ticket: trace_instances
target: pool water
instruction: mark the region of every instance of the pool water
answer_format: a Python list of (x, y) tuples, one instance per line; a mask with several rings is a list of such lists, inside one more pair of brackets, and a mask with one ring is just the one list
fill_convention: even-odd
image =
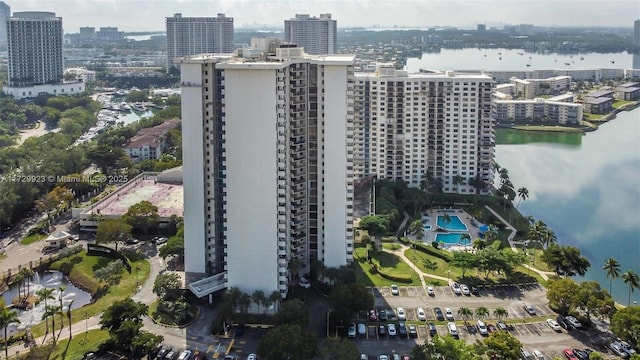
[(457, 215), (449, 215), (450, 221), (448, 222), (444, 221), (444, 216), (438, 214), (437, 219), (437, 223), (438, 227), (445, 229), (449, 231), (468, 231), (467, 227), (461, 220)]
[(447, 245), (462, 245), (464, 246), (472, 244), (469, 239), (463, 238), (464, 233), (436, 233), (435, 241), (439, 243), (443, 243)]
[(429, 225), (423, 224), (423, 228), (426, 232), (427, 231), (431, 230), (431, 225)]

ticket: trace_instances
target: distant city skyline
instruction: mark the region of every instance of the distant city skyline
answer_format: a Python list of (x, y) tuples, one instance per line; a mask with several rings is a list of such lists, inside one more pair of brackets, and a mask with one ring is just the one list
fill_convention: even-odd
[(487, 27), (526, 23), (543, 26), (632, 27), (640, 12), (640, 3), (636, 0), (612, 0), (608, 1), (592, 0), (534, 0), (530, 1), (508, 0), (363, 0), (346, 1), (332, 0), (320, 0), (312, 2), (301, 0), (154, 0), (51, 0), (44, 3), (38, 0), (5, 1), (13, 11), (52, 11), (62, 17), (65, 33), (77, 33), (80, 27), (87, 26), (97, 27), (115, 26), (124, 31), (165, 31), (165, 18), (181, 12), (184, 16), (215, 16), (218, 12), (234, 18), (235, 28), (254, 27), (283, 27), (284, 21), (297, 14), (311, 14), (330, 13), (339, 23), (339, 27), (415, 27), (452, 26), (474, 29), (477, 24), (487, 24)]

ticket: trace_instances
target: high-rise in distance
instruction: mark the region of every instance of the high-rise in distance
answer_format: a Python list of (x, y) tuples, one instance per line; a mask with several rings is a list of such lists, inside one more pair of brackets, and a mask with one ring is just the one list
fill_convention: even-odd
[(237, 54), (192, 56), (181, 59), (185, 221), (185, 271), (203, 278), (188, 285), (193, 292), (201, 297), (226, 287), (236, 286), (242, 291), (250, 293), (256, 290), (286, 294), (290, 280), (298, 281), (290, 265), (294, 261), (299, 265), (298, 274), (308, 272), (314, 260), (328, 267), (342, 266), (353, 259), (353, 141), (354, 135), (353, 118), (354, 55), (311, 56), (292, 44), (280, 44), (278, 39), (253, 39), (251, 49), (239, 49)]
[(337, 51), (337, 21), (331, 18), (331, 14), (321, 14), (320, 17), (312, 17), (307, 14), (296, 14), (295, 18), (290, 19), (285, 21), (284, 27), (285, 31), (284, 40), (288, 42), (304, 48), (305, 53), (317, 55), (328, 54), (335, 54)]
[(635, 47), (636, 46), (640, 46), (640, 19), (638, 19), (634, 21), (634, 38), (633, 38)]
[(3, 1), (0, 1), (0, 24), (3, 26), (0, 26), (0, 50), (6, 50), (7, 46), (7, 27), (6, 25), (11, 15), (10, 6)]
[(46, 93), (55, 95), (80, 93), (84, 91), (84, 83), (63, 83), (64, 64), (63, 59), (63, 35), (62, 18), (57, 16), (52, 12), (29, 11), (27, 12), (15, 12), (7, 23), (8, 53), (8, 85), (2, 88), (4, 92), (17, 98), (24, 98), (35, 97), (42, 93)]
[(227, 17), (222, 13), (218, 13), (216, 17), (183, 17), (181, 13), (177, 13), (172, 17), (166, 17), (167, 49), (167, 68), (175, 67), (174, 60), (180, 57), (208, 53), (231, 53), (234, 49), (234, 29), (233, 18)]

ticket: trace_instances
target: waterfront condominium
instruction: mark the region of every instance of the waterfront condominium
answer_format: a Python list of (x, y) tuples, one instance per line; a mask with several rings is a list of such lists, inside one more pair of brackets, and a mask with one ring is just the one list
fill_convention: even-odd
[(234, 33), (233, 18), (227, 17), (221, 13), (217, 14), (217, 17), (182, 17), (182, 14), (177, 13), (172, 17), (166, 17), (167, 49), (167, 68), (175, 66), (174, 59), (185, 56), (207, 53), (231, 53), (234, 49)]
[[(353, 243), (353, 73), (354, 55), (311, 56), (291, 44), (276, 44), (277, 39), (253, 39), (251, 49), (241, 49), (234, 55), (200, 55), (181, 58), (185, 221), (185, 269), (192, 280), (197, 273), (201, 279), (189, 282), (189, 287), (199, 298), (222, 288), (235, 286), (247, 293), (262, 289), (267, 294), (277, 291), (286, 296), (288, 282), (309, 271), (311, 262), (316, 260), (328, 267), (342, 266), (352, 259)], [(289, 266), (292, 261), (300, 266)]]
[(72, 94), (84, 92), (84, 83), (63, 83), (63, 36), (62, 17), (56, 17), (54, 12), (32, 12), (15, 12), (7, 23), (8, 55), (8, 85), (3, 87), (4, 92), (17, 98), (35, 97), (41, 93), (47, 93), (56, 95), (63, 94)]
[(355, 152), (354, 165), (356, 178), (374, 174), (381, 178), (404, 181), (410, 186), (418, 187), (423, 179), (433, 184), (440, 182), (444, 192), (455, 192), (464, 194), (479, 193), (488, 193), (493, 179), (494, 147), (495, 139), (491, 107), (493, 80), (489, 75), (448, 72), (410, 74), (395, 69), (392, 64), (379, 64), (375, 72), (356, 73), (355, 92)]
[(285, 34), (284, 41), (292, 43), (304, 48), (305, 53), (318, 55), (327, 54), (335, 54), (337, 47), (337, 24), (336, 20), (331, 19), (331, 14), (321, 14), (320, 17), (311, 17), (307, 14), (296, 14), (295, 18), (285, 20)]

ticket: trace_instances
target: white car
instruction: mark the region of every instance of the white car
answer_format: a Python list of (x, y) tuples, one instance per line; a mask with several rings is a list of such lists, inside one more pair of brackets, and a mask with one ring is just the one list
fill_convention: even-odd
[(398, 307), (396, 311), (397, 315), (397, 319), (400, 321), (406, 321), (406, 314), (404, 309), (402, 308), (404, 307)]
[(553, 319), (547, 319), (546, 322), (548, 326), (552, 329), (557, 332), (561, 332), (561, 327), (558, 322)]
[(391, 294), (395, 296), (398, 296), (399, 294), (399, 289), (397, 285), (393, 284), (390, 286), (391, 290)]
[(479, 331), (480, 335), (487, 336), (488, 334), (488, 329), (486, 325), (483, 321), (479, 320), (478, 319), (476, 326), (477, 324), (478, 333)]
[(190, 359), (192, 352), (189, 350), (185, 350), (179, 355), (178, 360), (186, 360)]
[(461, 288), (459, 284), (455, 282), (451, 285), (454, 294), (459, 295), (461, 294)]
[(454, 318), (452, 310), (450, 308), (446, 308), (445, 311), (445, 316), (447, 320), (452, 321), (454, 320)]
[(566, 316), (565, 319), (574, 329), (578, 329), (582, 328), (582, 325), (579, 320), (572, 316)]
[(470, 290), (467, 285), (462, 284), (461, 286), (460, 284), (460, 288), (463, 295), (470, 296), (471, 294)]
[(428, 286), (427, 289), (427, 293), (428, 295), (433, 297), (434, 296), (435, 296), (434, 288), (430, 286)]
[(252, 353), (248, 355), (247, 360), (257, 360), (257, 356), (254, 354)]
[(386, 355), (383, 354), (379, 355), (379, 360), (389, 360), (388, 356)]
[(424, 311), (424, 309), (420, 308), (417, 309), (417, 314), (418, 320), (422, 321), (426, 321), (426, 315)]
[(450, 335), (455, 337), (459, 336), (458, 331), (456, 324), (453, 322), (449, 322), (447, 325), (448, 330)]
[(395, 324), (391, 323), (390, 322), (387, 326), (387, 332), (389, 336), (395, 336), (397, 335), (396, 330)]
[(303, 277), (299, 279), (299, 285), (303, 288), (310, 288), (311, 286), (311, 284), (308, 279), (307, 279)]
[(536, 360), (544, 360), (546, 359), (542, 353), (539, 350), (535, 349), (532, 352), (532, 354)]

